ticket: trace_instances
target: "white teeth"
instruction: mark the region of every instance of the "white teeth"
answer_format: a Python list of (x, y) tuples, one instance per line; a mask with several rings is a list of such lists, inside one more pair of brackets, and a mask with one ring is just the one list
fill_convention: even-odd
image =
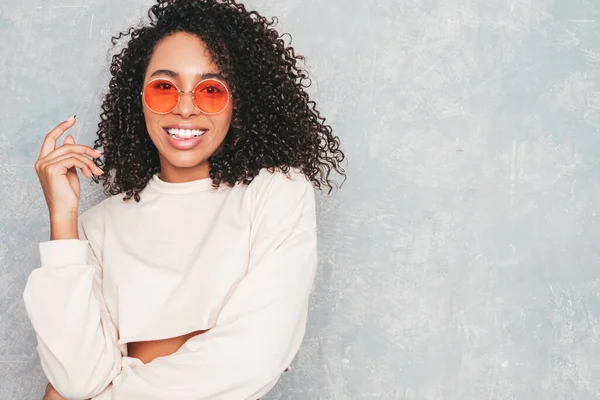
[(179, 138), (185, 138), (198, 137), (200, 136), (206, 132), (205, 130), (191, 129), (167, 129), (168, 134), (171, 136)]

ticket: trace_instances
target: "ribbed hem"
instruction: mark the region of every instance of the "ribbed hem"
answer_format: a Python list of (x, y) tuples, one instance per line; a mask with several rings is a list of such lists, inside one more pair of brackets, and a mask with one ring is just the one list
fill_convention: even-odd
[(39, 245), (41, 264), (41, 268), (48, 268), (71, 265), (83, 265), (87, 264), (88, 240), (68, 239), (65, 240), (52, 240), (40, 243)]

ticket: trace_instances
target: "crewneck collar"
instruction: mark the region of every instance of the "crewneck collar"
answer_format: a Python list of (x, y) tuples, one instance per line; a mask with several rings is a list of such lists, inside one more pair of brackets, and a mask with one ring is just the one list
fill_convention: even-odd
[(152, 177), (148, 185), (157, 192), (168, 194), (187, 194), (205, 191), (213, 189), (211, 178), (207, 178), (185, 182), (176, 183), (172, 183), (161, 180), (158, 173), (155, 173)]

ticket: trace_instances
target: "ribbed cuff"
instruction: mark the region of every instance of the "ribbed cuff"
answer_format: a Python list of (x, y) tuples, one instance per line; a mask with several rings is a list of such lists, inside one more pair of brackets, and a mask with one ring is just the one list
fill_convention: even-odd
[(40, 243), (39, 245), (41, 264), (41, 268), (48, 268), (71, 265), (83, 265), (87, 264), (88, 240), (68, 239), (65, 240), (52, 240)]

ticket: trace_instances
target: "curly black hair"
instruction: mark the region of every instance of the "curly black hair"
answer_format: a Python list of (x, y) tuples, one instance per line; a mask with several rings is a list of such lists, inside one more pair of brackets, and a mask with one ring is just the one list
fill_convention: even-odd
[(298, 167), (317, 188), (327, 186), (330, 192), (337, 184), (329, 175), (334, 171), (345, 178), (345, 173), (342, 166), (345, 156), (340, 147), (339, 138), (334, 135), (305, 90), (311, 83), (308, 72), (299, 65), (304, 61), (284, 39), (273, 27), (277, 22), (277, 18), (267, 19), (234, 0), (160, 0), (148, 10), (149, 23), (120, 33), (111, 39), (114, 47), (124, 38), (130, 39), (119, 53), (113, 56), (110, 71), (112, 76), (104, 99), (94, 148), (103, 150), (104, 156), (96, 163), (108, 173), (94, 178), (95, 183), (102, 182), (106, 195), (126, 194), (124, 200), (134, 199), (139, 202), (141, 192), (154, 174), (160, 171), (159, 155), (146, 130), (140, 93), (148, 64), (155, 47), (165, 37), (178, 32), (186, 32), (197, 36), (205, 43), (213, 60), (219, 68), (229, 87), (234, 101), (231, 125), (221, 149), (209, 158), (210, 176), (215, 187), (224, 184), (232, 186), (238, 183), (249, 184), (262, 168), (288, 170)]

